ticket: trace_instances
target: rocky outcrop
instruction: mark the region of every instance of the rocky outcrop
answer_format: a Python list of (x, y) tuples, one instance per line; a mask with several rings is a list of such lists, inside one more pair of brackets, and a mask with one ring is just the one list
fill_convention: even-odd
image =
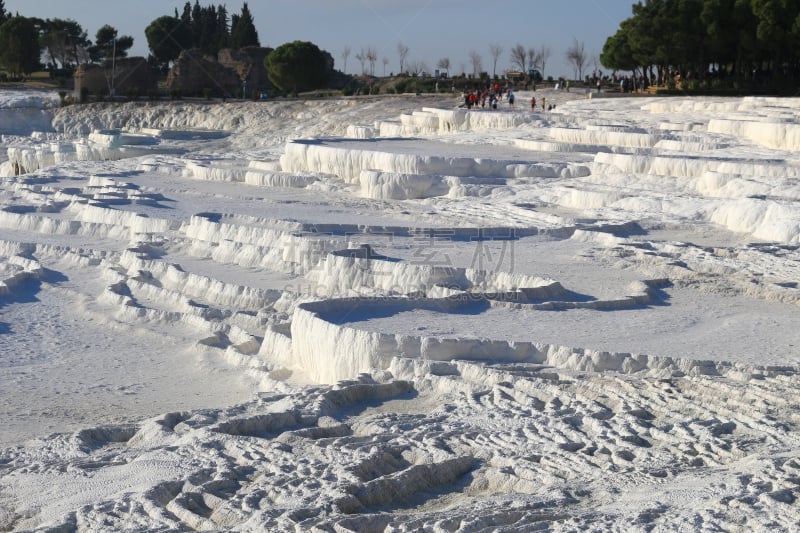
[(167, 80), (167, 89), (172, 92), (179, 92), (184, 95), (191, 95), (208, 93), (214, 95), (231, 96), (240, 95), (241, 81), (235, 71), (206, 56), (198, 49), (190, 49), (182, 52), (170, 71)]
[(275, 87), (269, 80), (264, 61), (272, 50), (271, 48), (257, 47), (246, 47), (239, 50), (229, 49), (221, 49), (218, 55), (218, 62), (222, 65), (234, 70), (238, 76), (240, 80), (245, 79), (248, 95), (253, 95), (255, 91), (271, 91)]
[(248, 98), (253, 97), (260, 92), (274, 88), (268, 79), (264, 61), (271, 49), (258, 47), (247, 47), (240, 50), (224, 49), (220, 51), (217, 58), (203, 55), (201, 51), (196, 49), (184, 51), (176, 61), (168, 76), (167, 87), (170, 91), (177, 91), (184, 95), (205, 94), (240, 97), (244, 88)]

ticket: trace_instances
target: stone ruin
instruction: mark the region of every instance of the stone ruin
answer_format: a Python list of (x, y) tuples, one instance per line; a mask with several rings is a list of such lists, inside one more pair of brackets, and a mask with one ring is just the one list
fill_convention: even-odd
[(232, 69), (236, 72), (240, 80), (244, 79), (250, 95), (254, 91), (274, 89), (274, 85), (270, 82), (264, 62), (267, 56), (274, 49), (254, 46), (252, 47), (245, 47), (239, 50), (229, 49), (224, 49), (219, 52), (218, 56), (218, 60), (220, 64)]
[(143, 95), (157, 91), (157, 73), (143, 57), (130, 57), (128, 58), (118, 58), (114, 61), (108, 60), (101, 65), (89, 64), (80, 65), (75, 72), (75, 82), (74, 87), (75, 97), (79, 98), (84, 88), (91, 94), (111, 94), (112, 88), (115, 95), (122, 96), (136, 93)]
[(247, 47), (240, 50), (224, 49), (220, 51), (216, 59), (203, 54), (199, 49), (187, 50), (181, 53), (169, 73), (167, 81), (167, 90), (179, 92), (184, 95), (219, 95), (231, 97), (241, 97), (243, 89), (246, 89), (248, 99), (262, 91), (270, 91), (275, 88), (269, 81), (264, 63), (265, 58), (272, 49), (257, 47)]

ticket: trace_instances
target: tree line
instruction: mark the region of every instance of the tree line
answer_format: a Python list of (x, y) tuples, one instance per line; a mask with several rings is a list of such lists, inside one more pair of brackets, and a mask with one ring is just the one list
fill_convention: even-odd
[[(93, 44), (79, 23), (70, 19), (41, 19), (10, 15), (5, 9), (4, 0), (0, 0), (0, 65), (14, 75), (26, 75), (42, 67), (41, 58), (46, 58), (49, 68), (71, 69), (82, 63), (103, 61), (112, 57), (125, 57), (133, 44), (133, 37), (119, 36), (116, 29), (107, 24), (98, 31)], [(183, 50), (198, 49), (207, 55), (216, 56), (222, 48), (239, 49), (250, 46), (260, 46), (258, 34), (248, 5), (245, 1), (240, 13), (229, 16), (225, 4), (203, 6), (196, 0), (194, 4), (186, 2), (180, 14), (176, 8), (173, 15), (160, 16), (144, 29), (150, 51), (150, 64), (164, 66), (177, 59)], [(333, 72), (334, 62), (332, 55), (309, 42), (295, 41), (283, 45), (268, 54), (263, 62), (270, 79), (281, 91), (290, 92), (323, 87)]]
[(118, 30), (109, 25), (105, 25), (96, 32), (94, 43), (89, 39), (86, 31), (75, 20), (58, 18), (42, 19), (34, 17), (12, 16), (6, 12), (3, 0), (0, 0), (0, 65), (4, 66), (12, 75), (23, 75), (41, 69), (43, 59), (46, 67), (52, 70), (71, 70), (81, 63), (92, 62), (101, 62), (113, 55), (124, 58), (134, 42), (132, 36), (118, 35)]
[(654, 83), (671, 83), (677, 73), (685, 80), (746, 80), (753, 84), (772, 84), (797, 80), (800, 70), (800, 2), (787, 0), (647, 0), (632, 5), (633, 16), (623, 21), (615, 34), (606, 40), (600, 59), (605, 68), (626, 71), (632, 71)]
[(187, 1), (180, 15), (176, 9), (173, 16), (162, 16), (151, 22), (144, 31), (152, 57), (156, 62), (165, 65), (174, 60), (180, 55), (181, 51), (194, 48), (199, 49), (206, 55), (216, 56), (221, 49), (228, 48), (239, 49), (249, 46), (260, 46), (258, 34), (247, 2), (244, 3), (240, 14), (233, 14), (229, 19), (225, 4), (202, 6), (196, 0), (194, 5)]
[(81, 63), (101, 62), (112, 57), (126, 57), (135, 40), (130, 36), (124, 35), (120, 36), (117, 29), (106, 24), (97, 31), (94, 43), (89, 39), (85, 30), (76, 22), (70, 19), (44, 19), (13, 16), (0, 26), (0, 63), (11, 73), (17, 75), (29, 74), (44, 67), (53, 71), (60, 70), (71, 71)]
[[(543, 45), (538, 49), (517, 43), (510, 51), (510, 59), (512, 66), (522, 72), (527, 72), (528, 69), (540, 69), (542, 74), (551, 55), (552, 51), (550, 47)], [(401, 41), (397, 45), (397, 52), (399, 60), (399, 74), (404, 75), (418, 75), (431, 71), (425, 61), (409, 61), (408, 56), (410, 48)], [(374, 68), (379, 54), (374, 47), (362, 47), (355, 57), (360, 63), (362, 75), (375, 76)], [(488, 76), (488, 72), (484, 72), (483, 57), (475, 48), (469, 51), (469, 59), (472, 70), (471, 74), (476, 78), (483, 76)], [(497, 63), (505, 50), (503, 46), (495, 43), (490, 43), (488, 49), (492, 59), (492, 78), (497, 78)], [(441, 73), (449, 74), (454, 67), (449, 57), (442, 57), (434, 64)], [(342, 71), (346, 73), (347, 61), (353, 49), (349, 46), (345, 46), (341, 54), (343, 65)], [(460, 67), (463, 76), (467, 75), (467, 65), (463, 62)], [(386, 68), (390, 61), (388, 57), (383, 57), (384, 77)], [(370, 65), (368, 70), (366, 64)]]
[[(27, 75), (44, 67), (52, 71), (70, 71), (83, 63), (100, 63), (108, 59), (125, 57), (134, 43), (133, 37), (119, 34), (117, 29), (110, 25), (105, 25), (98, 30), (92, 42), (85, 29), (75, 20), (58, 18), (44, 19), (12, 15), (5, 9), (4, 0), (0, 0), (0, 64), (13, 76)], [(197, 48), (210, 55), (215, 55), (223, 48), (241, 48), (247, 46), (259, 46), (259, 39), (251, 13), (245, 1), (241, 13), (229, 16), (225, 5), (201, 6), (198, 0), (193, 5), (187, 0), (180, 15), (176, 8), (174, 16), (158, 17), (146, 29), (151, 62), (164, 65), (177, 58), (183, 49)]]

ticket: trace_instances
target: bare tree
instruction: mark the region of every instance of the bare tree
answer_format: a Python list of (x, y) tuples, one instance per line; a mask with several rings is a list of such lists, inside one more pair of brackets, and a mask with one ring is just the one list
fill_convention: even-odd
[(438, 60), (436, 67), (441, 71), (447, 72), (449, 75), (450, 65), (450, 59), (446, 57), (444, 57)]
[(362, 75), (366, 75), (366, 69), (365, 65), (367, 61), (367, 53), (362, 47), (361, 49), (355, 56), (355, 57), (361, 64)]
[(347, 74), (346, 73), (346, 68), (347, 60), (351, 52), (351, 50), (350, 46), (345, 46), (342, 52), (341, 56), (343, 60), (343, 73)]
[(472, 65), (474, 78), (478, 78), (482, 70), (482, 59), (480, 53), (473, 49), (469, 54), (469, 58)]
[(523, 45), (518, 43), (518, 44), (511, 48), (510, 55), (512, 65), (518, 68), (522, 72), (526, 72), (527, 51)]
[(527, 49), (528, 67), (529, 69), (533, 69), (538, 65), (539, 61), (539, 54), (533, 47)]
[(492, 57), (493, 61), (493, 77), (496, 77), (496, 68), (498, 60), (503, 51), (503, 47), (498, 44), (490, 44), (489, 47), (490, 53)]
[(598, 77), (600, 76), (601, 66), (599, 55), (595, 53), (594, 55), (593, 53), (591, 60), (591, 64), (594, 70), (593, 75)]
[(91, 56), (89, 51), (87, 47), (79, 47), (77, 56), (78, 58), (78, 64), (89, 63), (91, 60)]
[(543, 44), (540, 48), (538, 55), (539, 57), (539, 63), (541, 66), (541, 73), (544, 77), (545, 68), (550, 56), (552, 52), (550, 48)]
[(374, 77), (375, 65), (378, 58), (377, 50), (373, 47), (368, 47), (367, 52), (367, 59), (370, 64), (370, 75)]
[(566, 53), (566, 57), (569, 63), (573, 66), (576, 77), (575, 79), (578, 80), (582, 79), (583, 69), (586, 63), (587, 58), (586, 56), (584, 43), (579, 41), (575, 38), (573, 38), (573, 43), (568, 49)]
[(386, 77), (386, 66), (387, 66), (389, 62), (389, 58), (385, 56), (382, 58), (383, 68), (383, 76)]
[(400, 73), (404, 73), (404, 65), (409, 51), (409, 47), (405, 45), (400, 41), (397, 46), (398, 55), (400, 60)]
[(421, 61), (410, 61), (407, 65), (407, 71), (413, 75), (419, 75), (428, 71), (429, 70), (425, 62)]

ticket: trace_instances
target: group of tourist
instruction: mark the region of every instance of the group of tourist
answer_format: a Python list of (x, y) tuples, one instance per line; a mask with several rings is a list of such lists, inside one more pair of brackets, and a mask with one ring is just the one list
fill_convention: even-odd
[[(514, 91), (506, 83), (506, 87), (502, 87), (499, 83), (487, 83), (484, 87), (478, 90), (468, 90), (463, 93), (464, 102), (458, 107), (463, 107), (470, 110), (474, 108), (478, 108), (485, 109), (488, 104), (489, 109), (497, 110), (500, 101), (505, 97), (509, 106), (513, 108), (516, 98)], [(556, 108), (554, 104), (548, 104), (546, 98), (542, 97), (540, 103), (542, 111), (551, 111)], [(531, 111), (537, 111), (537, 100), (534, 95), (530, 100)], [(452, 90), (455, 91), (455, 85)]]
[(512, 89), (506, 87), (502, 87), (499, 83), (487, 83), (483, 88), (475, 91), (471, 90), (464, 93), (464, 102), (463, 107), (470, 109), (480, 107), (485, 109), (488, 102), (490, 109), (497, 109), (499, 103), (505, 95), (507, 103), (513, 107), (515, 100), (515, 95)]
[[(554, 104), (550, 104), (548, 105), (545, 97), (542, 97), (541, 102), (541, 107), (542, 111), (551, 111), (556, 108)], [(530, 101), (531, 111), (536, 111), (537, 99), (533, 96)]]

